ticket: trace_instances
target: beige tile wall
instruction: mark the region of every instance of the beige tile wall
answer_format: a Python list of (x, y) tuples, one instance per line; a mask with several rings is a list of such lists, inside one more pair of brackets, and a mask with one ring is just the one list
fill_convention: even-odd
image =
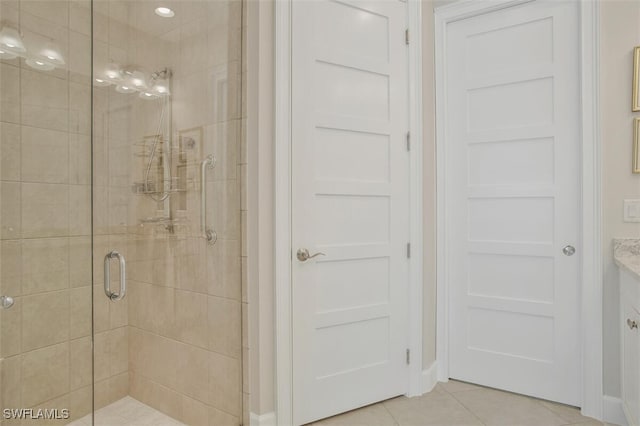
[[(51, 71), (35, 71), (19, 59), (0, 61), (0, 159), (0, 293), (15, 296), (15, 306), (0, 312), (0, 404), (2, 408), (69, 408), (73, 419), (90, 412), (91, 405), (91, 232), (90, 120), (90, 27), (88, 2), (59, 0), (44, 1), (0, 0), (0, 22), (20, 29), (29, 49), (31, 40), (52, 38), (60, 47), (68, 66)], [(128, 342), (126, 324), (114, 322), (105, 327), (100, 337), (114, 349), (106, 352), (110, 369), (102, 374), (97, 386), (110, 388), (102, 398), (111, 400), (127, 392), (115, 388), (126, 383), (128, 363), (120, 361), (120, 355), (128, 353), (120, 348)], [(5, 420), (3, 424), (16, 424)]]
[[(34, 32), (54, 39), (61, 45), (68, 68), (46, 72), (34, 71), (19, 60), (0, 61), (0, 288), (17, 299), (14, 308), (0, 312), (0, 395), (2, 408), (19, 407), (70, 408), (73, 419), (85, 415), (91, 408), (91, 275), (94, 270), (93, 307), (95, 334), (95, 401), (98, 408), (129, 394), (188, 424), (238, 425), (242, 417), (242, 319), (247, 307), (242, 296), (242, 254), (241, 183), (247, 167), (241, 146), (244, 111), (241, 93), (241, 1), (197, 1), (176, 3), (177, 20), (164, 22), (149, 16), (146, 2), (96, 0), (94, 4), (94, 47), (96, 68), (112, 62), (138, 65), (150, 71), (169, 66), (173, 71), (174, 132), (199, 127), (202, 132), (197, 160), (211, 153), (217, 157), (216, 169), (208, 174), (208, 211), (219, 238), (215, 246), (207, 246), (199, 234), (199, 189), (197, 161), (187, 167), (193, 182), (186, 194), (187, 211), (171, 211), (182, 220), (171, 233), (161, 226), (141, 225), (141, 219), (162, 214), (161, 205), (131, 192), (131, 184), (142, 177), (143, 167), (131, 142), (154, 132), (158, 105), (114, 92), (113, 88), (94, 88), (94, 259), (91, 263), (91, 115), (89, 2), (85, 0), (0, 0), (0, 21), (13, 22), (23, 33)], [(128, 263), (129, 291), (127, 299), (114, 303), (107, 300), (102, 289), (102, 258), (113, 248), (124, 254)]]
[[(142, 181), (147, 158), (135, 157), (141, 151), (132, 144), (157, 132), (160, 102), (142, 101), (134, 95), (119, 95), (110, 87), (98, 90), (103, 117), (95, 126), (97, 148), (96, 181), (102, 192), (97, 201), (109, 213), (95, 219), (103, 231), (105, 249), (119, 249), (127, 258), (129, 283), (127, 302), (129, 391), (131, 396), (185, 423), (218, 426), (239, 425), (242, 419), (241, 256), (240, 145), (242, 118), (240, 50), (241, 1), (198, 1), (175, 3), (176, 17), (168, 21), (149, 15), (150, 5), (143, 2), (117, 2), (116, 17), (111, 4), (103, 13), (111, 13), (109, 20), (93, 23), (105, 29), (97, 39), (97, 65), (115, 61), (153, 71), (169, 67), (172, 71), (173, 141), (177, 143), (176, 134), (186, 131), (196, 139), (196, 147), (188, 152), (186, 194), (173, 194), (165, 203), (158, 203), (145, 196), (132, 194), (132, 182)], [(216, 245), (208, 246), (200, 234), (200, 160), (212, 153), (217, 159), (215, 169), (207, 173), (208, 222), (218, 235)], [(166, 215), (167, 208), (177, 220), (171, 232), (162, 224), (141, 223), (141, 219)], [(184, 196), (187, 209), (178, 209), (179, 199)]]
[(241, 264), (242, 330), (242, 378), (243, 400), (243, 425), (250, 425), (250, 388), (249, 384), (250, 376), (249, 366), (250, 362), (249, 328), (249, 315), (247, 265), (248, 260), (247, 239), (248, 232), (247, 227), (247, 216), (248, 210), (247, 203), (248, 164), (246, 131), (248, 111), (247, 96), (247, 31), (248, 27), (247, 12), (247, 3), (243, 1), (242, 26), (242, 45), (241, 52), (242, 56), (241, 77), (241, 106), (240, 143), (238, 161), (238, 174), (240, 181), (241, 227)]

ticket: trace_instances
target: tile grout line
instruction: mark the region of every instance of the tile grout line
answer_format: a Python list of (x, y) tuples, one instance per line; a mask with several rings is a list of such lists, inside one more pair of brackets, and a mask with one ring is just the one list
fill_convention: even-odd
[(390, 416), (393, 419), (395, 426), (400, 426), (399, 420), (395, 418), (395, 417), (392, 412), (388, 409), (384, 403), (389, 400), (384, 400), (386, 401), (382, 401), (379, 403)]
[[(563, 417), (558, 413), (557, 413), (543, 404), (544, 400), (537, 398), (525, 395), (517, 394), (511, 392), (498, 389), (484, 387), (477, 384), (478, 389), (473, 389), (465, 390), (457, 392), (450, 392), (445, 389), (442, 389), (448, 393), (452, 396), (470, 412), (476, 417), (478, 417), (475, 412), (469, 408), (460, 400), (455, 396), (456, 393), (471, 392), (480, 390), (485, 389), (494, 390), (505, 393), (526, 398), (528, 400), (533, 402), (540, 407), (544, 408), (544, 410), (548, 412), (563, 422), (560, 426), (579, 425), (592, 419), (585, 418), (578, 421), (574, 421), (568, 420)], [(486, 426), (487, 425), (481, 422), (482, 424)]]
[[(443, 388), (444, 391), (451, 396), (466, 410), (475, 418), (476, 418), (479, 423), (484, 426), (487, 426), (478, 415), (455, 396), (455, 392), (450, 392)], [(467, 391), (476, 391), (476, 389), (471, 389)], [(460, 391), (463, 392), (468, 392), (466, 391)]]
[[(575, 422), (567, 420), (559, 414), (554, 411), (543, 404), (542, 400), (538, 399), (539, 398), (530, 397), (534, 402), (564, 422), (561, 426), (567, 426), (573, 424), (580, 423), (582, 422)], [(585, 421), (587, 420), (586, 418)]]

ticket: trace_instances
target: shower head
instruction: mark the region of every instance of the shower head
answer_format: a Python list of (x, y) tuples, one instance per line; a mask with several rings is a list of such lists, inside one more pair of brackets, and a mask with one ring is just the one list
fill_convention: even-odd
[(170, 78), (172, 77), (172, 73), (171, 69), (167, 68), (162, 69), (164, 70), (154, 71), (151, 75), (152, 80), (161, 79), (165, 79)]
[(154, 72), (151, 74), (150, 89), (149, 93), (156, 97), (165, 96), (171, 96), (171, 83), (172, 71), (168, 68), (164, 69), (159, 71)]

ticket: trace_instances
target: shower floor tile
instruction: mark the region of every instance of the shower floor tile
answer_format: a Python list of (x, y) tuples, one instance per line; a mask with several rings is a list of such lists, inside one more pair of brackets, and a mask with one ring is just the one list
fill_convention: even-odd
[[(131, 397), (128, 396), (96, 411), (95, 416), (95, 426), (184, 426), (184, 424)], [(68, 424), (68, 426), (91, 426), (91, 414)]]

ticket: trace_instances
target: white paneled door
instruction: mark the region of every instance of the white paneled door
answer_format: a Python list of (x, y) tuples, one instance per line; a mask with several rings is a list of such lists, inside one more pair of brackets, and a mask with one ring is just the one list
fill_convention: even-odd
[(580, 91), (578, 1), (534, 1), (528, 3), (458, 21), (448, 26), (446, 49), (447, 178), (450, 227), (446, 236), (448, 244), (450, 377), (574, 405), (580, 405), (579, 269), (581, 260), (580, 211)]
[(343, 1), (316, 0), (292, 2), (292, 173), (293, 415), (295, 424), (302, 424), (405, 393), (408, 385), (407, 347), (408, 265), (407, 251), (409, 218), (408, 181), (409, 159), (406, 138), (408, 128), (407, 47), (405, 43), (406, 3), (399, 1)]

